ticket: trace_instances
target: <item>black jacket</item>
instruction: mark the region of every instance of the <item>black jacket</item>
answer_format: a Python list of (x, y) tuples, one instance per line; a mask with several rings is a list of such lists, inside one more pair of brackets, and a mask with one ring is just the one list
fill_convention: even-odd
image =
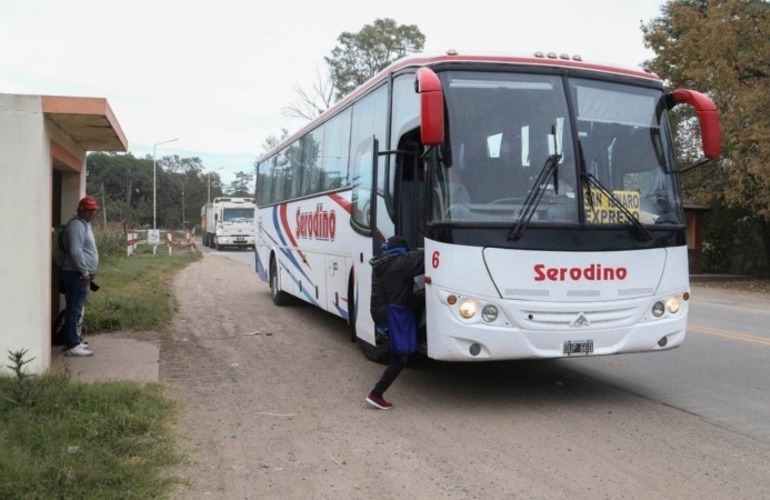
[(415, 303), (414, 290), (414, 277), (424, 273), (424, 251), (411, 251), (403, 254), (395, 252), (386, 252), (369, 260), (372, 267), (372, 287), (370, 311), (376, 325), (387, 325), (386, 304), (388, 303), (414, 307)]

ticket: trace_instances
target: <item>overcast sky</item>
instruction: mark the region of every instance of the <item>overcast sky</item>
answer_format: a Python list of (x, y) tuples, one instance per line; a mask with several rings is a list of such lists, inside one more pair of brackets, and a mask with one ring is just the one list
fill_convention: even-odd
[(282, 111), (295, 97), (294, 87), (310, 89), (342, 32), (355, 32), (377, 19), (390, 18), (401, 24), (415, 24), (426, 37), (425, 52), (449, 50), (530, 53), (537, 51), (578, 54), (585, 60), (635, 67), (655, 55), (644, 47), (640, 26), (659, 16), (664, 0), (546, 0), (528, 1), (472, 0), (458, 8), (449, 2), (390, 0), (372, 5), (351, 0), (281, 0), (275, 1), (219, 0), (205, 3), (186, 0), (133, 0), (125, 3), (100, 0), (0, 0), (0, 93), (106, 97), (126, 135), (130, 152), (139, 158), (152, 153), (154, 144), (178, 138), (175, 142), (157, 146), (157, 155), (199, 156), (207, 170), (219, 169), (224, 182), (230, 183), (238, 171), (251, 172), (267, 136), (279, 136), (282, 128), (295, 132), (304, 122), (285, 118)]

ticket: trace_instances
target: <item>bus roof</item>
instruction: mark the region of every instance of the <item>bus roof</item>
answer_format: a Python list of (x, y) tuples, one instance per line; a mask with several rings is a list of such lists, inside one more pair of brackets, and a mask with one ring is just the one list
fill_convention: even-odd
[(618, 75), (628, 76), (650, 80), (659, 81), (660, 77), (649, 71), (603, 63), (582, 61), (582, 57), (575, 55), (538, 52), (531, 54), (492, 53), (480, 53), (470, 52), (462, 54), (454, 50), (450, 50), (444, 53), (422, 53), (408, 56), (394, 62), (361, 86), (362, 91), (371, 82), (379, 81), (383, 76), (409, 66), (428, 66), (445, 63), (460, 63), (467, 62), (520, 65), (525, 66), (539, 66), (565, 68), (573, 68)]
[(649, 81), (661, 82), (659, 76), (652, 72), (640, 69), (618, 66), (605, 63), (586, 62), (579, 56), (571, 56), (567, 54), (562, 54), (537, 52), (532, 54), (480, 53), (459, 53), (453, 49), (440, 53), (421, 53), (410, 55), (395, 61), (324, 112), (315, 119), (288, 137), (259, 158), (258, 162), (262, 161), (263, 157), (271, 155), (275, 151), (281, 149), (295, 140), (317, 124), (330, 118), (349, 103), (379, 83), (390, 74), (411, 67), (433, 66), (450, 63), (477, 63), (560, 68), (570, 68), (606, 74), (636, 78)]

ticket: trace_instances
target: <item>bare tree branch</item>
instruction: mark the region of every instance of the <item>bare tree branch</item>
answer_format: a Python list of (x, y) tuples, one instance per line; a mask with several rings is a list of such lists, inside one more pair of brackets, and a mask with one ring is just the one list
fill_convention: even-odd
[(327, 67), (327, 73), (324, 77), (318, 69), (316, 71), (316, 79), (312, 86), (311, 90), (307, 91), (300, 86), (295, 86), (294, 90), (297, 97), (283, 111), (284, 117), (305, 119), (311, 121), (329, 108), (334, 102), (335, 86), (331, 72)]

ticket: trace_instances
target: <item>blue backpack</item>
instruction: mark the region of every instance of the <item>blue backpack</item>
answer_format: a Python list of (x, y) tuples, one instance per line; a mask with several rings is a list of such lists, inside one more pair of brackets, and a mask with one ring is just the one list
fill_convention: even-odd
[(414, 311), (409, 307), (389, 303), (386, 307), (388, 322), (388, 327), (391, 349), (396, 355), (408, 355), (417, 351), (417, 326)]

